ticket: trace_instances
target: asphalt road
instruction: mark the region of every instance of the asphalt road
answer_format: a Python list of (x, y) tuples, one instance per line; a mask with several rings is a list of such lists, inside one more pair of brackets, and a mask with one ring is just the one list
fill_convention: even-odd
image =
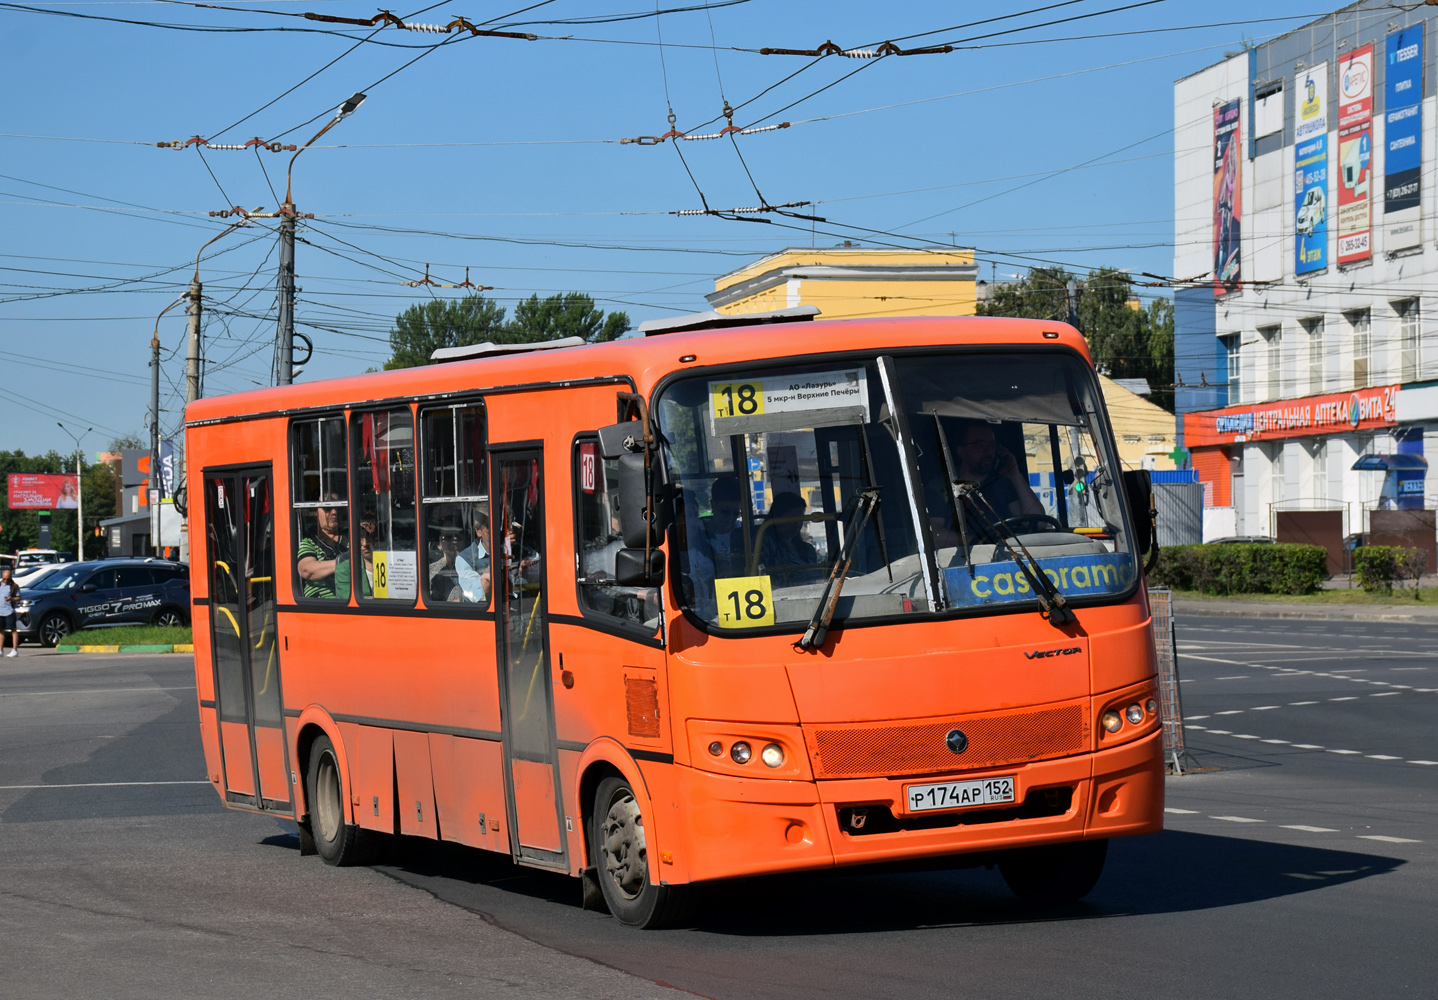
[(1177, 630), (1193, 772), (1169, 779), (1166, 832), (1113, 843), (1105, 876), (1085, 902), (1048, 912), (1016, 902), (993, 871), (845, 872), (755, 880), (712, 888), (690, 927), (643, 934), (579, 907), (575, 883), (465, 850), (407, 842), (375, 869), (339, 870), (299, 855), (293, 834), (275, 821), (221, 810), (203, 775), (189, 665), (183, 657), (81, 657), (31, 653), (0, 667), (0, 993), (42, 996), (252, 996), (264, 988), (309, 995), (474, 996), (679, 996), (667, 986), (714, 998), (865, 997), (1427, 997), (1438, 993), (1438, 878), (1438, 736), (1438, 627), (1190, 617)]

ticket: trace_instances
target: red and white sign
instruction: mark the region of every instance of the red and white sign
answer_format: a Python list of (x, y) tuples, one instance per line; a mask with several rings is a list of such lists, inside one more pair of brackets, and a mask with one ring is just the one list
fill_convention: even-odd
[(1288, 400), (1185, 413), (1184, 419), (1184, 444), (1190, 448), (1284, 438), (1324, 435), (1397, 426), (1396, 399), (1400, 385), (1364, 388), (1353, 393), (1333, 393)]
[(579, 473), (581, 489), (587, 494), (594, 494), (597, 489), (597, 464), (596, 445), (592, 442), (584, 442), (579, 444)]
[(1372, 112), (1373, 102), (1373, 47), (1370, 43), (1339, 58), (1338, 99), (1338, 227), (1337, 260), (1341, 265), (1371, 258), (1371, 211), (1374, 175)]
[(71, 475), (13, 473), (8, 475), (8, 487), (7, 502), (10, 509), (38, 509), (42, 510), (77, 509), (79, 505), (78, 477)]

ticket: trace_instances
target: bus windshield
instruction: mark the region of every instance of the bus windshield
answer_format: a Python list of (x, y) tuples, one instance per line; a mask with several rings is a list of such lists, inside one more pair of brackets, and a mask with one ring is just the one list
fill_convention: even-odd
[[(1033, 610), (1039, 571), (1069, 600), (1120, 595), (1129, 589), (1137, 572), (1120, 502), (1121, 469), (1108, 447), (1095, 379), (1079, 359), (1059, 354), (948, 353), (785, 366), (677, 381), (665, 390), (657, 407), (670, 478), (676, 489), (680, 597), (691, 612), (717, 629), (772, 627), (802, 630), (815, 613), (848, 531), (856, 532), (834, 621), (930, 613), (954, 609)], [(852, 517), (863, 492), (877, 490), (879, 501), (871, 518)]]

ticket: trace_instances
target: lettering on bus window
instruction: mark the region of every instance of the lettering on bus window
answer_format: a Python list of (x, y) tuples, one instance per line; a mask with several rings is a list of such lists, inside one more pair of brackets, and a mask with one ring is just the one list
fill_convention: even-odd
[(439, 407), (421, 412), (423, 461), (424, 565), (423, 595), (426, 605), (453, 603), (487, 607), (491, 590), (490, 519), (486, 463), (484, 410), (478, 403)]
[(295, 566), (296, 597), (347, 601), (349, 596), (348, 483), (347, 460), (343, 417), (335, 416), (297, 421), (292, 425), (292, 506), (297, 542)]
[(660, 601), (658, 587), (619, 586), (615, 578), (617, 554), (623, 546), (615, 497), (618, 481), (618, 461), (600, 459), (595, 438), (576, 442), (574, 458), (574, 493), (577, 527), (576, 545), (580, 605), (585, 611), (643, 627), (651, 632), (657, 628), (660, 620)]
[(356, 415), (353, 419), (353, 444), (355, 451), (355, 543), (352, 557), (347, 564), (354, 579), (357, 598), (414, 602), (419, 590), (418, 555), (416, 545), (416, 487), (414, 431), (410, 410), (406, 407)]

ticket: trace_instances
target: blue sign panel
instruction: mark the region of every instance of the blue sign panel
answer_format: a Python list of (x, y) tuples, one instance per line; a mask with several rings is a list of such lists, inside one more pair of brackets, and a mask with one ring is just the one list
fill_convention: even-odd
[(1297, 180), (1295, 229), (1296, 237), (1295, 273), (1300, 275), (1327, 268), (1327, 168), (1328, 162), (1327, 137), (1325, 133), (1295, 147), (1295, 163)]
[[(1037, 559), (1038, 565), (1067, 599), (1121, 593), (1133, 583), (1135, 573), (1133, 560), (1127, 553), (1104, 553), (1090, 555)], [(949, 602), (959, 606), (975, 606), (1033, 600), (1033, 594), (1027, 576), (1014, 560), (954, 567), (944, 570)]]
[(1421, 113), (1423, 85), (1423, 23), (1388, 35), (1386, 43), (1385, 139), (1386, 143), (1384, 220), (1386, 233), (1384, 249), (1391, 251), (1420, 245), (1422, 130)]

